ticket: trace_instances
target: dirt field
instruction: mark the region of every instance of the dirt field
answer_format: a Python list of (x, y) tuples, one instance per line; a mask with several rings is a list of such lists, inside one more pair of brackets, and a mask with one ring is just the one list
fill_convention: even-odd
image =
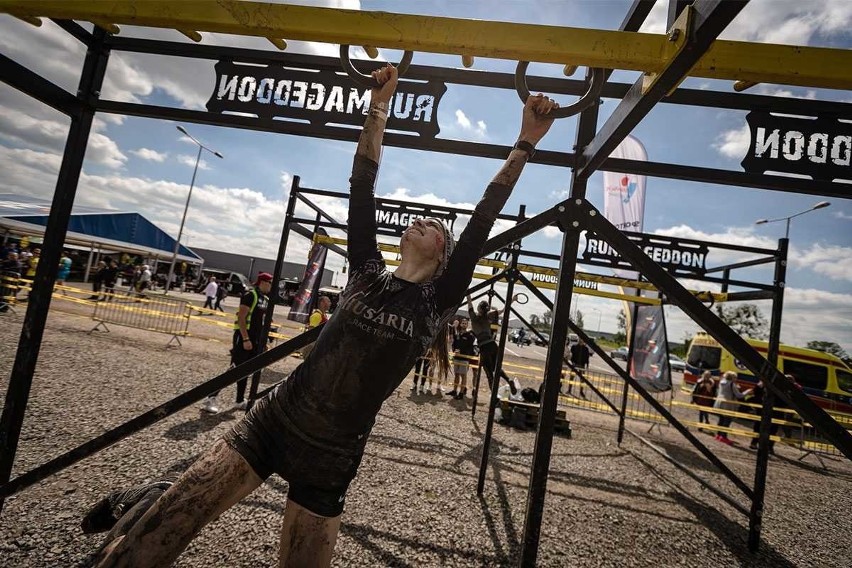
[[(619, 567), (632, 566), (769, 566), (773, 567), (848, 566), (852, 557), (852, 464), (841, 458), (824, 459), (826, 469), (792, 448), (782, 447), (771, 460), (761, 551), (753, 556), (746, 548), (748, 519), (629, 434), (620, 447), (616, 444), (617, 419), (609, 415), (570, 409), (573, 438), (556, 437), (538, 558), (539, 566)], [(475, 489), (486, 416), (484, 405), (471, 420), (470, 404), (432, 395), (411, 395), (408, 380), (384, 403), (358, 476), (349, 491), (334, 566), (517, 566), (521, 546), (534, 433), (496, 426), (484, 496), (477, 497)], [(62, 302), (50, 315), (15, 465), (16, 476), (222, 372), (227, 366), (228, 327), (193, 322), (182, 347), (165, 348), (168, 336), (115, 326), (110, 333), (87, 333), (92, 326), (89, 307)], [(78, 525), (84, 510), (112, 489), (152, 480), (170, 468), (179, 469), (234, 424), (242, 412), (205, 415), (194, 405), (7, 500), (0, 521), (0, 565), (11, 567), (83, 566), (101, 538), (82, 534)], [(208, 526), (179, 559), (177, 567), (276, 566), (278, 537), (288, 484), (274, 476), (253, 494)], [(628, 422), (629, 428), (657, 444), (685, 466), (748, 508), (747, 499), (669, 426), (647, 433), (647, 423)], [(5, 391), (25, 311), (0, 316), (0, 387)], [(751, 484), (755, 454), (741, 446), (729, 448), (701, 435), (726, 464)], [(299, 361), (289, 357), (263, 374), (266, 385), (282, 379)], [(233, 386), (221, 395), (231, 401)]]

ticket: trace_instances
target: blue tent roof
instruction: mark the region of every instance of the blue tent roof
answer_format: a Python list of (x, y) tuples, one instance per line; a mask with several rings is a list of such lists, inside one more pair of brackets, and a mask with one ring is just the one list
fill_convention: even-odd
[[(171, 255), (174, 249), (176, 240), (137, 212), (119, 212), (103, 209), (75, 206), (70, 219), (68, 231), (89, 237), (134, 245), (156, 250)], [(51, 202), (33, 197), (10, 194), (0, 194), (0, 217), (35, 225), (46, 226)], [(190, 249), (181, 245), (179, 251), (180, 256), (202, 259)]]

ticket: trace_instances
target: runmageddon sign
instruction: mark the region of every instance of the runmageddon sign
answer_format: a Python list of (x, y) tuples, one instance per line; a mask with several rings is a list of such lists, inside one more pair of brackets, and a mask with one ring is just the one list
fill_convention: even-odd
[(416, 204), (403, 204), (385, 201), (380, 198), (376, 198), (376, 217), (377, 227), (384, 230), (380, 232), (401, 236), (404, 231), (418, 219), (436, 218), (441, 220), (452, 230), (457, 215), (451, 211), (443, 210), (438, 207)]
[(809, 175), (813, 180), (830, 181), (837, 179), (852, 180), (852, 124), (828, 117), (810, 118), (779, 116), (762, 111), (752, 111), (746, 117), (751, 133), (751, 140), (748, 152), (742, 162), (743, 168), (748, 172), (762, 173), (768, 171)]
[[(703, 274), (706, 270), (707, 245), (693, 242), (685, 242), (669, 237), (625, 232), (624, 234), (636, 245), (640, 247), (646, 255), (672, 273), (685, 275), (690, 274)], [(631, 268), (630, 264), (621, 258), (617, 251), (604, 240), (589, 232), (586, 241), (586, 247), (581, 257), (588, 263), (601, 266), (609, 266), (615, 268)]]
[[(255, 115), (260, 119), (271, 120), (275, 118), (306, 120), (314, 124), (338, 124), (362, 126), (370, 103), (370, 91), (355, 85), (346, 75), (330, 71), (305, 70), (281, 67), (245, 65), (228, 61), (220, 61), (215, 65), (216, 87), (207, 105), (207, 110), (214, 113), (235, 112)], [(435, 137), (439, 131), (437, 116), (438, 104), (447, 87), (441, 82), (414, 82), (401, 80), (398, 85), (395, 96), (389, 109), (387, 129), (412, 132), (424, 137)]]

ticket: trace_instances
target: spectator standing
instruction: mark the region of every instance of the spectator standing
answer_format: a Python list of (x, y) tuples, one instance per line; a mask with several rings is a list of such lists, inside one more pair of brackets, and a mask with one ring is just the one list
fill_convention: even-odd
[[(757, 450), (759, 445), (759, 439), (762, 407), (765, 396), (765, 384), (760, 380), (751, 392), (752, 395), (749, 402), (753, 404), (760, 405), (760, 407), (752, 409), (756, 412), (757, 417), (753, 425), (753, 431), (755, 435), (748, 447), (753, 450)], [(777, 432), (778, 428), (778, 424), (771, 422), (769, 432), (770, 436), (774, 436)], [(774, 408), (771, 414), (772, 420), (781, 419), (783, 418)], [(770, 439), (768, 442), (769, 453), (774, 454), (774, 446), (775, 442)]]
[(216, 294), (215, 310), (224, 311), (221, 306), (221, 303), (227, 298), (228, 294), (228, 289), (226, 284), (222, 282), (218, 287)]
[(148, 289), (151, 285), (152, 278), (152, 274), (148, 265), (142, 265), (142, 268), (137, 286), (137, 289), (139, 297), (144, 297), (144, 291)]
[(214, 309), (214, 300), (216, 299), (219, 287), (215, 276), (211, 276), (206, 287), (204, 291), (206, 298), (203, 308), (208, 308), (212, 310)]
[[(746, 394), (742, 393), (736, 383), (737, 373), (728, 371), (723, 374), (722, 379), (719, 384), (717, 396), (714, 404), (714, 408), (730, 412), (738, 410), (738, 401), (744, 399)], [(727, 429), (733, 420), (731, 416), (720, 414), (718, 420), (718, 427)], [(728, 437), (727, 432), (721, 431), (716, 436), (717, 440), (728, 445), (733, 445), (733, 443)]]
[(56, 278), (56, 285), (60, 287), (61, 294), (68, 295), (64, 288), (65, 283), (69, 277), (72, 264), (72, 260), (68, 257), (67, 251), (64, 250), (59, 262), (59, 266)]
[[(329, 318), (328, 311), (331, 306), (331, 300), (326, 296), (320, 296), (317, 302), (317, 306), (310, 314), (305, 331), (319, 326), (327, 322)], [(315, 343), (311, 343), (300, 350), (300, 353), (303, 358), (306, 358), (313, 348)]]
[[(584, 371), (588, 370), (591, 353), (587, 345), (581, 340), (570, 346), (570, 361), (577, 370)], [(571, 394), (575, 373), (572, 372), (568, 387), (568, 394)], [(581, 378), (580, 381), (580, 397), (584, 399), (586, 398)]]
[(41, 249), (39, 248), (35, 248), (30, 256), (26, 260), (26, 268), (25, 277), (31, 280), (34, 279), (40, 257)]
[(717, 392), (717, 388), (716, 381), (714, 380), (710, 371), (704, 371), (702, 375), (695, 385), (692, 395), (692, 403), (699, 406), (699, 423), (710, 424), (708, 408), (713, 407)]
[(115, 294), (115, 288), (118, 277), (119, 267), (118, 269), (118, 264), (115, 259), (110, 259), (108, 265), (102, 271), (101, 278), (104, 294), (102, 300), (108, 301), (112, 301)]
[(476, 335), (467, 329), (469, 320), (463, 319), (459, 323), (458, 334), (455, 338), (452, 345), (454, 356), (453, 360), (454, 368), (454, 377), (453, 390), (448, 394), (458, 400), (462, 399), (466, 396), (467, 390), (467, 376), (471, 359), (476, 356)]
[[(241, 298), (234, 327), (231, 354), (231, 368), (241, 365), (264, 350), (261, 340), (263, 322), (269, 301), (268, 297), (272, 284), (272, 275), (268, 273), (260, 273), (253, 288), (244, 294)], [(236, 403), (238, 409), (245, 409), (247, 405), (244, 399), (248, 377), (243, 377), (237, 382)], [(209, 396), (203, 403), (202, 410), (212, 413), (219, 412), (218, 391)]]

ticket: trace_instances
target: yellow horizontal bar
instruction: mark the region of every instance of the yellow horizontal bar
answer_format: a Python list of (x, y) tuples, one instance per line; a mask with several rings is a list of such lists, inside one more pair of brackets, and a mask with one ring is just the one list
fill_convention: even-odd
[[(666, 68), (678, 49), (679, 41), (669, 41), (667, 35), (463, 19), (228, 0), (135, 0), (117, 0), (93, 2), (89, 0), (0, 0), (0, 11), (22, 17), (44, 17), (90, 21), (99, 20), (119, 24), (331, 43), (361, 45), (437, 53), (643, 71), (656, 74)], [(852, 89), (852, 50), (717, 40), (690, 72), (691, 76), (761, 83), (775, 83), (817, 88)]]

